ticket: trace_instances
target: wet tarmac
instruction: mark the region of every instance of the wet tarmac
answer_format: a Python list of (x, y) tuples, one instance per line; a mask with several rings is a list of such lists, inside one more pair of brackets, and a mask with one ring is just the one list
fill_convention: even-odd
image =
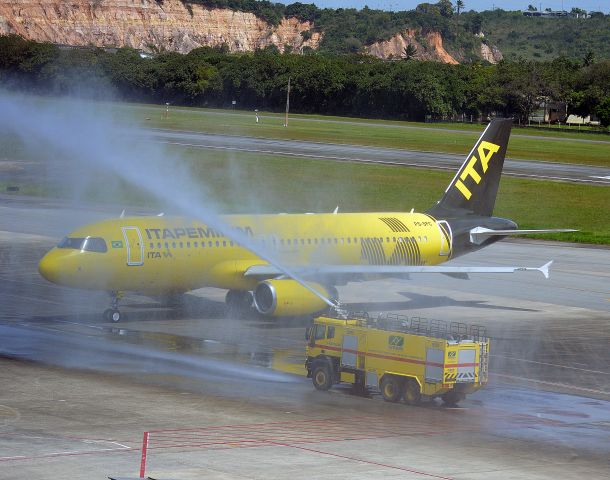
[[(352, 308), (396, 312), (487, 325), (493, 339), (489, 386), (466, 399), (458, 408), (447, 408), (436, 402), (417, 407), (385, 403), (376, 393), (366, 398), (354, 395), (346, 386), (318, 393), (303, 375), (304, 331), (309, 319), (269, 319), (250, 313), (239, 317), (226, 314), (221, 289), (201, 289), (185, 296), (180, 308), (169, 308), (145, 297), (130, 295), (124, 300), (127, 321), (116, 324), (102, 322), (100, 314), (109, 302), (104, 294), (78, 292), (49, 284), (35, 271), (39, 257), (64, 233), (58, 230), (83, 217), (105, 216), (108, 212), (85, 209), (67, 219), (61, 205), (21, 201), (0, 209), (0, 382), (0, 478), (104, 478), (108, 475), (138, 476), (143, 432), (151, 432), (147, 473), (158, 478), (369, 478), (376, 476), (408, 478), (603, 478), (610, 469), (610, 281), (610, 251), (543, 243), (502, 243), (462, 261), (543, 264), (549, 257), (557, 259), (549, 281), (535, 275), (473, 279), (467, 282), (454, 279), (388, 280), (340, 286), (340, 297)], [(48, 232), (48, 224), (56, 224), (58, 232)], [(363, 305), (361, 298), (376, 299)]]

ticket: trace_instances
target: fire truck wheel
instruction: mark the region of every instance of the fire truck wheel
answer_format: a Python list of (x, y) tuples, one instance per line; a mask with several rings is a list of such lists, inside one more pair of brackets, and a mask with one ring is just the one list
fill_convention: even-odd
[(414, 379), (410, 379), (405, 382), (403, 397), (406, 404), (411, 405), (418, 405), (421, 401), (421, 390), (419, 385)]
[(444, 394), (441, 397), (444, 403), (445, 404), (451, 406), (457, 405), (459, 402), (465, 398), (465, 394), (461, 392), (458, 392), (454, 390), (450, 390)]
[(312, 376), (312, 380), (314, 387), (318, 390), (327, 391), (332, 385), (332, 378), (330, 369), (328, 365), (324, 363), (319, 363), (316, 365), (314, 365)]
[(391, 402), (396, 402), (400, 399), (402, 391), (402, 387), (400, 379), (396, 377), (389, 375), (385, 375), (381, 382), (381, 392), (384, 400)]

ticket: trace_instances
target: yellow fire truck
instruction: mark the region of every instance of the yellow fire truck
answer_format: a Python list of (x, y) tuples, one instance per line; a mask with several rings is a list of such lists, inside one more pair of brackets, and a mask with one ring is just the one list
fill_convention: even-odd
[(307, 330), (306, 369), (316, 389), (327, 390), (335, 383), (352, 383), (357, 390), (379, 389), (385, 401), (396, 402), (402, 398), (407, 404), (418, 404), (423, 397), (429, 399), (439, 397), (447, 404), (455, 404), (485, 385), (488, 380), (489, 341), (484, 327), (475, 325), (470, 326), (460, 323), (389, 314), (372, 319), (366, 314), (352, 314), (344, 318), (340, 315), (318, 317)]

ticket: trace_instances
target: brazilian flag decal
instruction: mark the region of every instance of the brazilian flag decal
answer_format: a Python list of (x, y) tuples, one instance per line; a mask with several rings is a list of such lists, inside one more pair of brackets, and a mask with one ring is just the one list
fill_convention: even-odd
[(119, 240), (120, 241), (112, 241), (111, 244), (112, 248), (123, 248), (123, 242)]

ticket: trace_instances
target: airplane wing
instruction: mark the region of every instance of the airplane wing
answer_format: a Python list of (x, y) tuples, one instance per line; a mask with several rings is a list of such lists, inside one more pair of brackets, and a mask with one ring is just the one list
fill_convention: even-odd
[(492, 236), (526, 235), (529, 234), (554, 233), (575, 232), (579, 230), (571, 229), (534, 229), (512, 230), (494, 230), (483, 227), (476, 227), (470, 230), (470, 242), (479, 245)]
[[(526, 271), (540, 271), (548, 280), (549, 276), (549, 268), (553, 260), (540, 267), (524, 267), (520, 266), (506, 267), (432, 266), (406, 266), (384, 265), (326, 265), (293, 267), (292, 271), (299, 275), (307, 277), (320, 277), (338, 275), (363, 275), (367, 274), (384, 275), (416, 274), (425, 273), (457, 274), (488, 273), (512, 273)], [(246, 269), (244, 276), (270, 278), (284, 274), (272, 265), (253, 265)]]

